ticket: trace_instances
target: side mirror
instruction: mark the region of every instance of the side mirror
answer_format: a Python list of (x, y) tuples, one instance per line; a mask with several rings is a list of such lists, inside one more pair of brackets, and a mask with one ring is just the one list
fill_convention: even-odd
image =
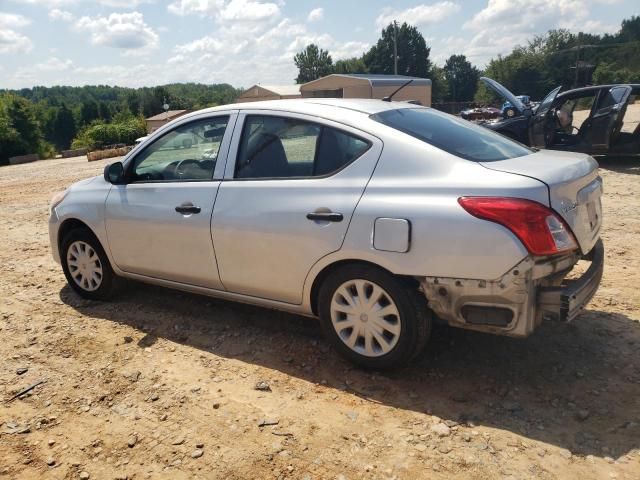
[(122, 162), (115, 162), (104, 167), (104, 177), (107, 182), (117, 185), (118, 184), (122, 184), (124, 180), (124, 168)]

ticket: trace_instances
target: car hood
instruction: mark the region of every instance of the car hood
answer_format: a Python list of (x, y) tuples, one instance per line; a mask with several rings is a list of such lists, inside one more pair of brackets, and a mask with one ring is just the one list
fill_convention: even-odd
[(503, 97), (507, 99), (509, 103), (519, 110), (520, 113), (523, 113), (526, 108), (524, 104), (511, 92), (505, 87), (499, 83), (492, 79), (487, 77), (480, 77), (480, 80), (491, 89)]
[(97, 175), (99, 176), (92, 177), (78, 181), (73, 184), (72, 184), (70, 188), (76, 188), (85, 186), (95, 181), (100, 178), (104, 178), (103, 177), (102, 175)]

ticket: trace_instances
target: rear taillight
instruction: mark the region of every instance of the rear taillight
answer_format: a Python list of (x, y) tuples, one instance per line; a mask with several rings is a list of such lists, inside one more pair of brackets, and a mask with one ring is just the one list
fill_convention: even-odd
[(475, 217), (500, 224), (507, 228), (515, 234), (531, 254), (539, 256), (556, 254), (576, 249), (577, 245), (572, 233), (569, 228), (561, 218), (549, 208), (537, 202), (523, 199), (504, 197), (462, 197), (457, 200), (465, 210)]

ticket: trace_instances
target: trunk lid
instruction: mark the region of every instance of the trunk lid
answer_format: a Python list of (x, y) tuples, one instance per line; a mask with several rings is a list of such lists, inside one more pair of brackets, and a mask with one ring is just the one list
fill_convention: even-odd
[(598, 174), (598, 164), (594, 159), (587, 155), (570, 152), (548, 151), (542, 150), (530, 155), (492, 162), (480, 162), (483, 166), (489, 169), (526, 176), (537, 179), (547, 185), (549, 193), (549, 204), (554, 211), (562, 217), (571, 229), (583, 254), (588, 253), (597, 242), (602, 221), (601, 203), (602, 181)]

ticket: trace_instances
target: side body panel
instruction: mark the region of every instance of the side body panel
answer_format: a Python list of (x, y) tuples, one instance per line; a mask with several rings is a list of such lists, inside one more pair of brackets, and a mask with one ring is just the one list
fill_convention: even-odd
[[(316, 178), (252, 179), (233, 179), (233, 173), (241, 132), (242, 114), (238, 121), (225, 176), (216, 199), (212, 222), (212, 235), (217, 254), (221, 279), (227, 291), (291, 303), (301, 304), (304, 280), (312, 266), (324, 256), (340, 249), (356, 206), (371, 175), (382, 150), (382, 142), (373, 136), (341, 124), (297, 114), (279, 113), (285, 116), (319, 123), (350, 132), (371, 142), (371, 147), (360, 157), (334, 175)], [(306, 215), (315, 212), (332, 212), (342, 214), (342, 221), (336, 222), (309, 220)]]

